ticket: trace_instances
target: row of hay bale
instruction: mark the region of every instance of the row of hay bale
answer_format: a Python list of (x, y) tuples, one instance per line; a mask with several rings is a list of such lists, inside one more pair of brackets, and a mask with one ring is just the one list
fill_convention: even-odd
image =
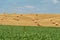
[(53, 22), (51, 23), (57, 26), (59, 26), (59, 23), (54, 20), (52, 19), (54, 18), (50, 19), (49, 18), (50, 22)]
[[(35, 24), (36, 23), (37, 26), (42, 26), (41, 23), (40, 25), (38, 21), (40, 20), (37, 18), (36, 18), (32, 20)], [(36, 14), (36, 17), (38, 17), (38, 14)]]

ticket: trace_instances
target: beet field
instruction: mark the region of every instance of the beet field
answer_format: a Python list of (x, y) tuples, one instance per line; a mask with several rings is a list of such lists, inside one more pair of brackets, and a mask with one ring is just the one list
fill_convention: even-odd
[(14, 26), (4, 25), (0, 25), (0, 40), (60, 40), (60, 28), (57, 27), (53, 28), (55, 27), (48, 27), (36, 26)]

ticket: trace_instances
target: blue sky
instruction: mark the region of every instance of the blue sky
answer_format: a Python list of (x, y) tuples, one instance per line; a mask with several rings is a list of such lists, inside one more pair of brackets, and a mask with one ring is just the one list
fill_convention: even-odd
[(6, 12), (7, 13), (16, 13), (14, 12), (19, 13), (60, 13), (60, 0), (0, 0), (0, 13)]

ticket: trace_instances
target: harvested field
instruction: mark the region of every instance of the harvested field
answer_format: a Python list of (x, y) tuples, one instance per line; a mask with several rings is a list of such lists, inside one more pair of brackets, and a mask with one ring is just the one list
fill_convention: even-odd
[(59, 28), (60, 24), (60, 14), (0, 14), (0, 25), (13, 25), (26, 26), (58, 26)]

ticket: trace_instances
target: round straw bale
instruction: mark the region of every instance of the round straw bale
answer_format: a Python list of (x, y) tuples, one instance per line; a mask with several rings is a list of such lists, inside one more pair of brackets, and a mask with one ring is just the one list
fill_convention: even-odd
[(31, 20), (34, 21), (36, 20)]
[(19, 19), (15, 19), (14, 17), (14, 20), (19, 21)]
[(24, 16), (22, 14), (19, 16)]
[(17, 17), (19, 17), (18, 15)]
[(40, 19), (36, 19), (34, 20), (38, 20)]
[(1, 20), (3, 20), (2, 18)]
[(38, 22), (33, 22), (36, 23)]
[(57, 23), (54, 25), (58, 26), (60, 24)]
[(41, 26), (38, 22), (37, 25), (37, 26)]
[(52, 22), (52, 24), (55, 24), (55, 22)]
[(38, 16), (38, 14), (35, 15)]

